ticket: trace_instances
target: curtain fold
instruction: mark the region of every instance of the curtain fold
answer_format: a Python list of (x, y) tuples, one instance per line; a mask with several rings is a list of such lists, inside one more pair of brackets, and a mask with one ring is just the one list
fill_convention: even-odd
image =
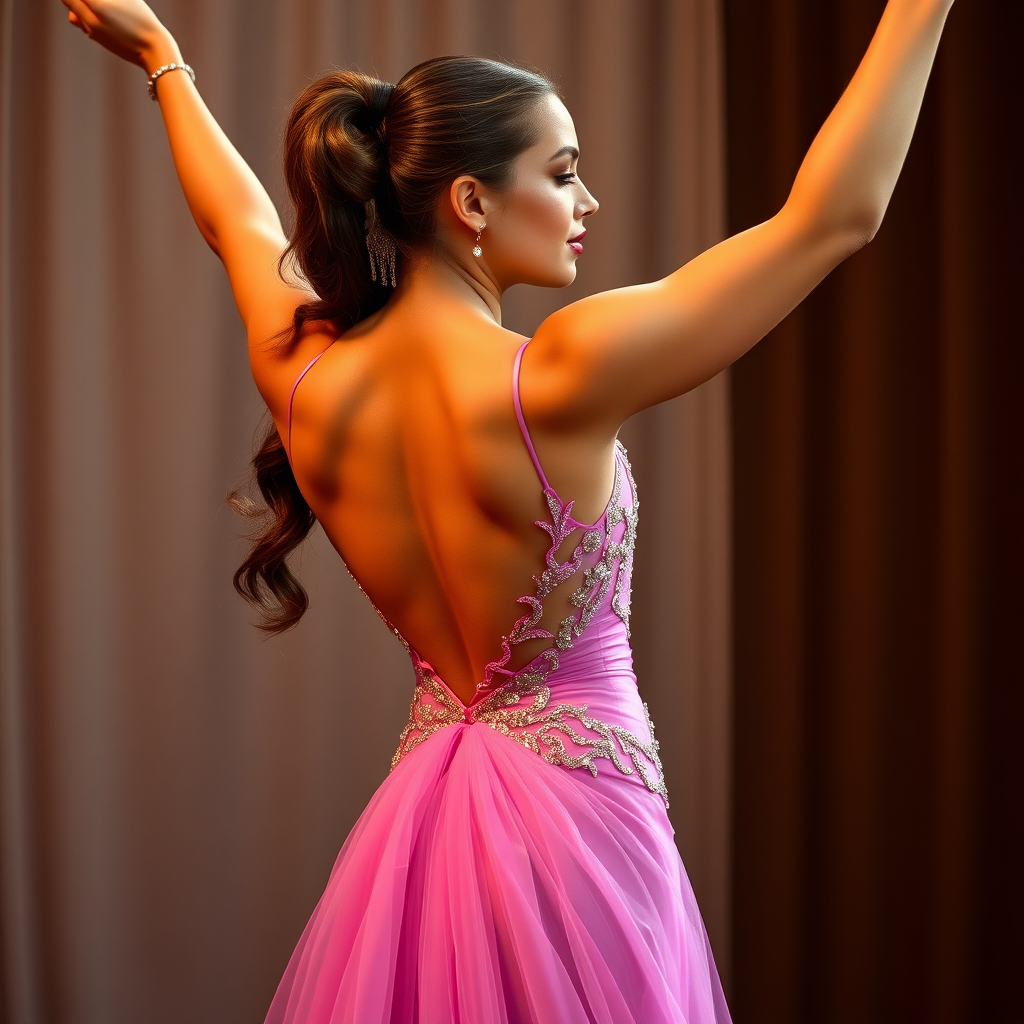
[[(1019, 133), (1024, 92), (1018, 72), (1024, 8), (1001, 0), (978, 0), (953, 7), (917, 133), (885, 221), (873, 243), (842, 266), (776, 331), (733, 367), (735, 674), (734, 1013), (756, 1022), (962, 1024), (1018, 1020), (1024, 849), (1020, 723), (1024, 720), (1022, 626), (1024, 411), (1021, 307), (1024, 150)], [(784, 201), (803, 152), (852, 75), (885, 5), (882, 0), (726, 0), (730, 228), (738, 231), (773, 214)]]
[[(412, 679), (405, 654), (352, 585), (319, 530), (297, 561), (312, 607), (293, 634), (262, 642), (229, 582), (244, 545), (222, 497), (244, 477), (262, 407), (248, 374), (243, 335), (222, 269), (195, 230), (177, 185), (159, 117), (138, 69), (122, 64), (70, 28), (58, 0), (0, 0), (0, 521), (0, 891), (3, 919), (0, 1019), (11, 1024), (215, 1024), (259, 1020), (347, 831), (385, 773), (408, 708)], [(602, 203), (576, 285), (562, 293), (514, 289), (505, 307), (506, 325), (529, 334), (548, 311), (586, 292), (660, 277), (720, 237), (725, 217), (720, 35), (716, 0), (573, 3), (569, 0), (411, 2), (167, 0), (154, 7), (178, 39), (212, 111), (284, 209), (279, 138), (290, 101), (306, 81), (332, 66), (356, 66), (394, 81), (422, 58), (467, 51), (531, 64), (560, 82), (581, 138), (583, 177)], [(637, 672), (661, 739), (678, 835), (723, 965), (727, 968), (729, 911), (728, 394), (724, 376), (689, 396), (637, 418), (625, 431), (645, 504), (635, 581)]]

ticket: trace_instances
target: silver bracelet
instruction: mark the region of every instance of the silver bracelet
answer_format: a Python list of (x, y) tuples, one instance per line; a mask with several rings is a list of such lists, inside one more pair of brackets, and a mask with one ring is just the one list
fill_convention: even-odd
[(151, 100), (157, 101), (157, 96), (155, 84), (158, 78), (169, 71), (178, 70), (183, 70), (188, 72), (194, 82), (196, 77), (194, 71), (189, 65), (182, 63), (170, 63), (157, 68), (154, 72), (148, 79), (147, 86)]

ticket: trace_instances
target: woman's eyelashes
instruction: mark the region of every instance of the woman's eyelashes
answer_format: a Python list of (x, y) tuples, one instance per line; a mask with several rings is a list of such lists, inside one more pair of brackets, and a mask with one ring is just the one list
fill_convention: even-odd
[(569, 184), (575, 181), (577, 177), (576, 172), (568, 172), (556, 176), (556, 179), (562, 184)]

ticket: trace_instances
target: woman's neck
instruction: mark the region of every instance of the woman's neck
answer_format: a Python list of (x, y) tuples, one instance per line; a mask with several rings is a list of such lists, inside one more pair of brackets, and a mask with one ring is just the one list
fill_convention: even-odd
[(415, 255), (411, 258), (402, 260), (396, 289), (390, 303), (394, 307), (409, 305), (414, 307), (431, 306), (454, 306), (484, 317), (501, 326), (501, 290), (496, 281), (486, 273), (479, 262), (465, 265), (441, 256)]

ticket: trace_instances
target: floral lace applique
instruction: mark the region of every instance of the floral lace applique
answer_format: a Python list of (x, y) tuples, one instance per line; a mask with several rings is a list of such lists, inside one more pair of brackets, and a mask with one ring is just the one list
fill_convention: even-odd
[[(606, 758), (624, 775), (636, 774), (646, 787), (668, 801), (662, 766), (647, 705), (643, 704), (651, 739), (647, 744), (625, 727), (610, 724), (587, 714), (587, 705), (550, 704), (551, 692), (545, 679), (559, 665), (560, 652), (571, 648), (576, 638), (583, 634), (615, 580), (611, 606), (628, 630), (632, 561), (636, 535), (638, 500), (625, 448), (617, 441), (616, 471), (612, 497), (601, 529), (581, 525), (571, 518), (573, 501), (563, 505), (551, 489), (544, 491), (551, 520), (536, 522), (551, 538), (543, 572), (534, 576), (535, 593), (517, 599), (530, 607), (501, 641), (502, 657), (487, 666), (480, 690), (485, 690), (510, 659), (512, 647), (527, 640), (542, 638), (555, 640), (553, 645), (477, 703), (464, 706), (425, 663), (416, 663), (417, 680), (408, 720), (391, 764), (394, 769), (403, 756), (439, 729), (462, 722), (485, 724), (529, 748), (550, 764), (573, 768), (586, 768), (596, 777), (595, 759)], [(578, 573), (586, 555), (600, 552), (604, 548), (598, 561), (583, 570), (583, 583), (569, 598), (580, 614), (563, 618), (556, 635), (539, 626), (544, 600), (555, 588)], [(556, 553), (573, 530), (584, 528), (583, 536), (567, 560), (559, 563)], [(623, 477), (630, 482), (630, 506), (621, 505)], [(625, 529), (621, 541), (611, 540), (613, 530), (625, 521)]]
[[(624, 449), (622, 449), (633, 497), (630, 509), (616, 504), (616, 520), (620, 515), (625, 521), (626, 527), (622, 540), (616, 544), (609, 544), (609, 550), (615, 549), (612, 557), (620, 559), (612, 601), (612, 608), (625, 625), (627, 638), (630, 636), (631, 581), (638, 520), (638, 502), (635, 485)], [(609, 533), (613, 527), (609, 521)]]

